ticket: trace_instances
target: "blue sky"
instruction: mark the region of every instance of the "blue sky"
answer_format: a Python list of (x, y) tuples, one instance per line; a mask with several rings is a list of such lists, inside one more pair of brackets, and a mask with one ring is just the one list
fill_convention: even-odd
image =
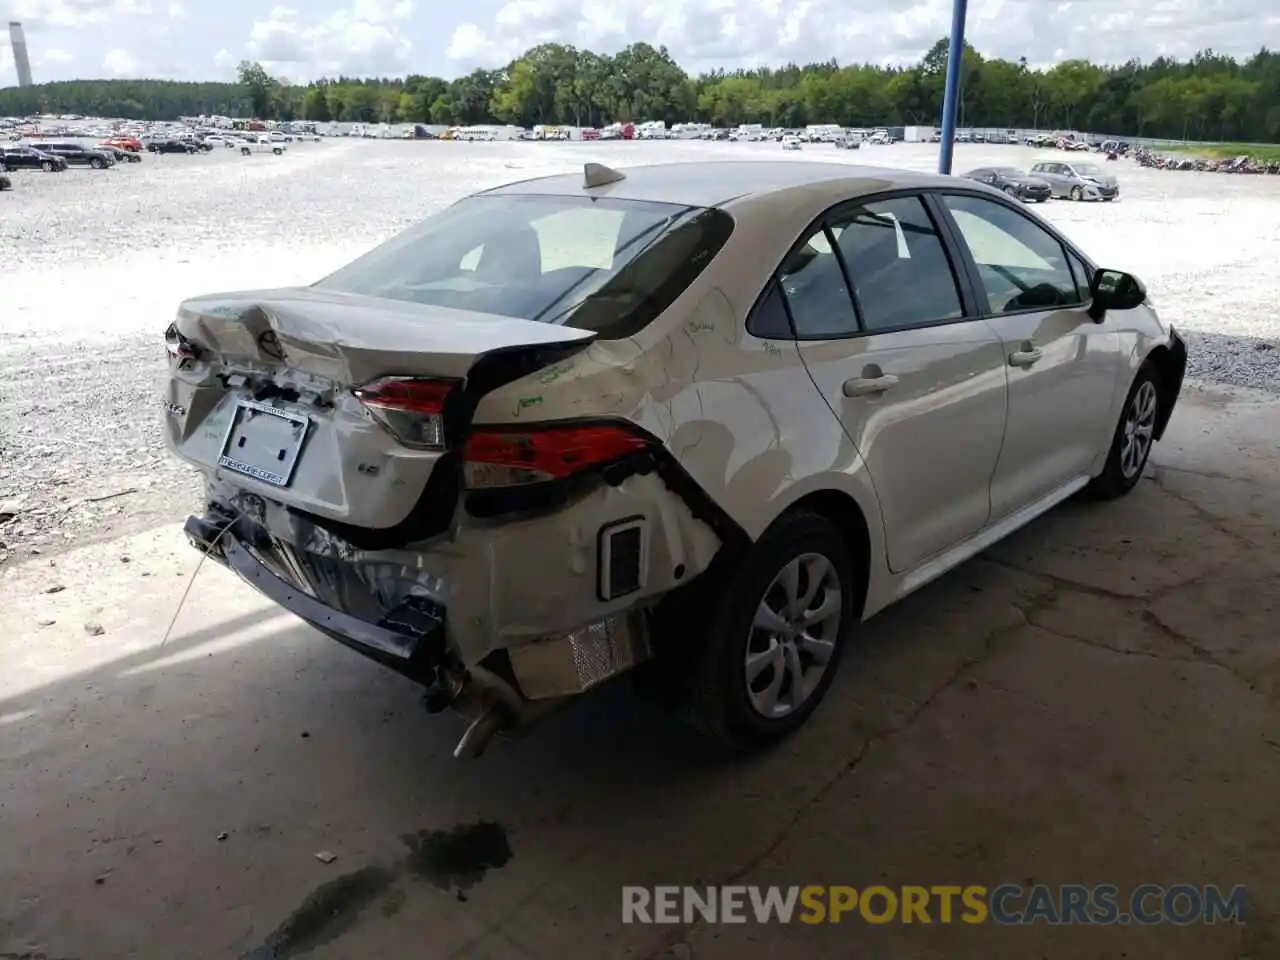
[[(834, 58), (844, 61), (901, 62), (915, 59), (949, 28), (949, 0), (609, 0), (306, 0), (277, 6), (261, 0), (0, 0), (0, 15), (25, 22), (36, 82), (80, 77), (161, 76), (183, 79), (232, 79), (237, 61), (251, 58), (295, 82), (338, 73), (396, 75), (412, 72), (454, 77), (478, 66), (498, 66), (535, 43), (558, 40), (608, 53), (638, 39), (667, 46), (688, 70)], [(1280, 40), (1280, 6), (1256, 0), (970, 0), (969, 38), (983, 54), (1019, 57), (1041, 66), (1075, 56), (1111, 62), (1169, 54), (1184, 57), (1205, 46), (1234, 56), (1253, 53), (1264, 39)], [(0, 87), (16, 82), (8, 43), (0, 47)]]

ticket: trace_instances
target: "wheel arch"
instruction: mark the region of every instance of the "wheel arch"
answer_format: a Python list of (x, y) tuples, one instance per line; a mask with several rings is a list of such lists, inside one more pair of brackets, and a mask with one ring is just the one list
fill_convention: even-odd
[(1173, 408), (1180, 391), (1185, 373), (1187, 361), (1187, 349), (1181, 340), (1173, 340), (1172, 345), (1163, 343), (1155, 345), (1146, 355), (1144, 362), (1150, 364), (1156, 370), (1159, 404), (1153, 435), (1156, 440), (1161, 439), (1170, 420)]
[(870, 585), (873, 550), (872, 531), (863, 508), (854, 497), (845, 491), (833, 488), (825, 488), (805, 494), (788, 506), (779, 517), (801, 512), (817, 514), (830, 522), (845, 542), (855, 569), (854, 595), (855, 607), (859, 620), (863, 617)]

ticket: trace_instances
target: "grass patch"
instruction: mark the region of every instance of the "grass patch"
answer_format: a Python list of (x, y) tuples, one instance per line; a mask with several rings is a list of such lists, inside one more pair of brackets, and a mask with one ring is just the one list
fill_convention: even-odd
[(1164, 151), (1210, 157), (1217, 159), (1228, 159), (1242, 155), (1269, 162), (1280, 162), (1280, 145), (1264, 146), (1255, 146), (1239, 143), (1212, 143), (1204, 144), (1158, 147), (1157, 152)]

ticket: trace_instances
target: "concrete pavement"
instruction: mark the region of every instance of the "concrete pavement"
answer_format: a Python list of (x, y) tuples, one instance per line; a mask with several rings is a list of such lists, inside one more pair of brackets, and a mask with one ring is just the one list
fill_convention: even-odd
[[(870, 623), (810, 728), (771, 754), (728, 763), (671, 718), (631, 699), (625, 685), (605, 690), (470, 764), (450, 759), (461, 721), (423, 715), (413, 687), (280, 615), (212, 564), (199, 572), (167, 643), (159, 644), (197, 560), (172, 527), (27, 563), (0, 576), (0, 843), (0, 957), (105, 960), (120, 958), (698, 958), (803, 957), (1228, 960), (1280, 957), (1280, 762), (1280, 405), (1272, 399), (1188, 388), (1145, 482), (1121, 503), (1070, 503)], [(1248, 885), (1247, 925), (1068, 928), (890, 924), (622, 926), (619, 888), (625, 884), (997, 884), (1001, 882)]]

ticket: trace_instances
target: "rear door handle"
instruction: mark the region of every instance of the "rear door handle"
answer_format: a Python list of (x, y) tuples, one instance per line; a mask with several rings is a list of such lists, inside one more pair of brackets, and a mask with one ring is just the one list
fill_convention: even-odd
[(885, 374), (877, 377), (861, 378), (855, 378), (845, 381), (843, 388), (844, 397), (855, 398), (881, 394), (898, 383), (900, 378), (891, 374)]
[(1021, 367), (1029, 367), (1033, 365), (1043, 357), (1043, 353), (1040, 349), (1032, 347), (1033, 348), (1016, 351), (1010, 354), (1009, 359), (1010, 366)]

